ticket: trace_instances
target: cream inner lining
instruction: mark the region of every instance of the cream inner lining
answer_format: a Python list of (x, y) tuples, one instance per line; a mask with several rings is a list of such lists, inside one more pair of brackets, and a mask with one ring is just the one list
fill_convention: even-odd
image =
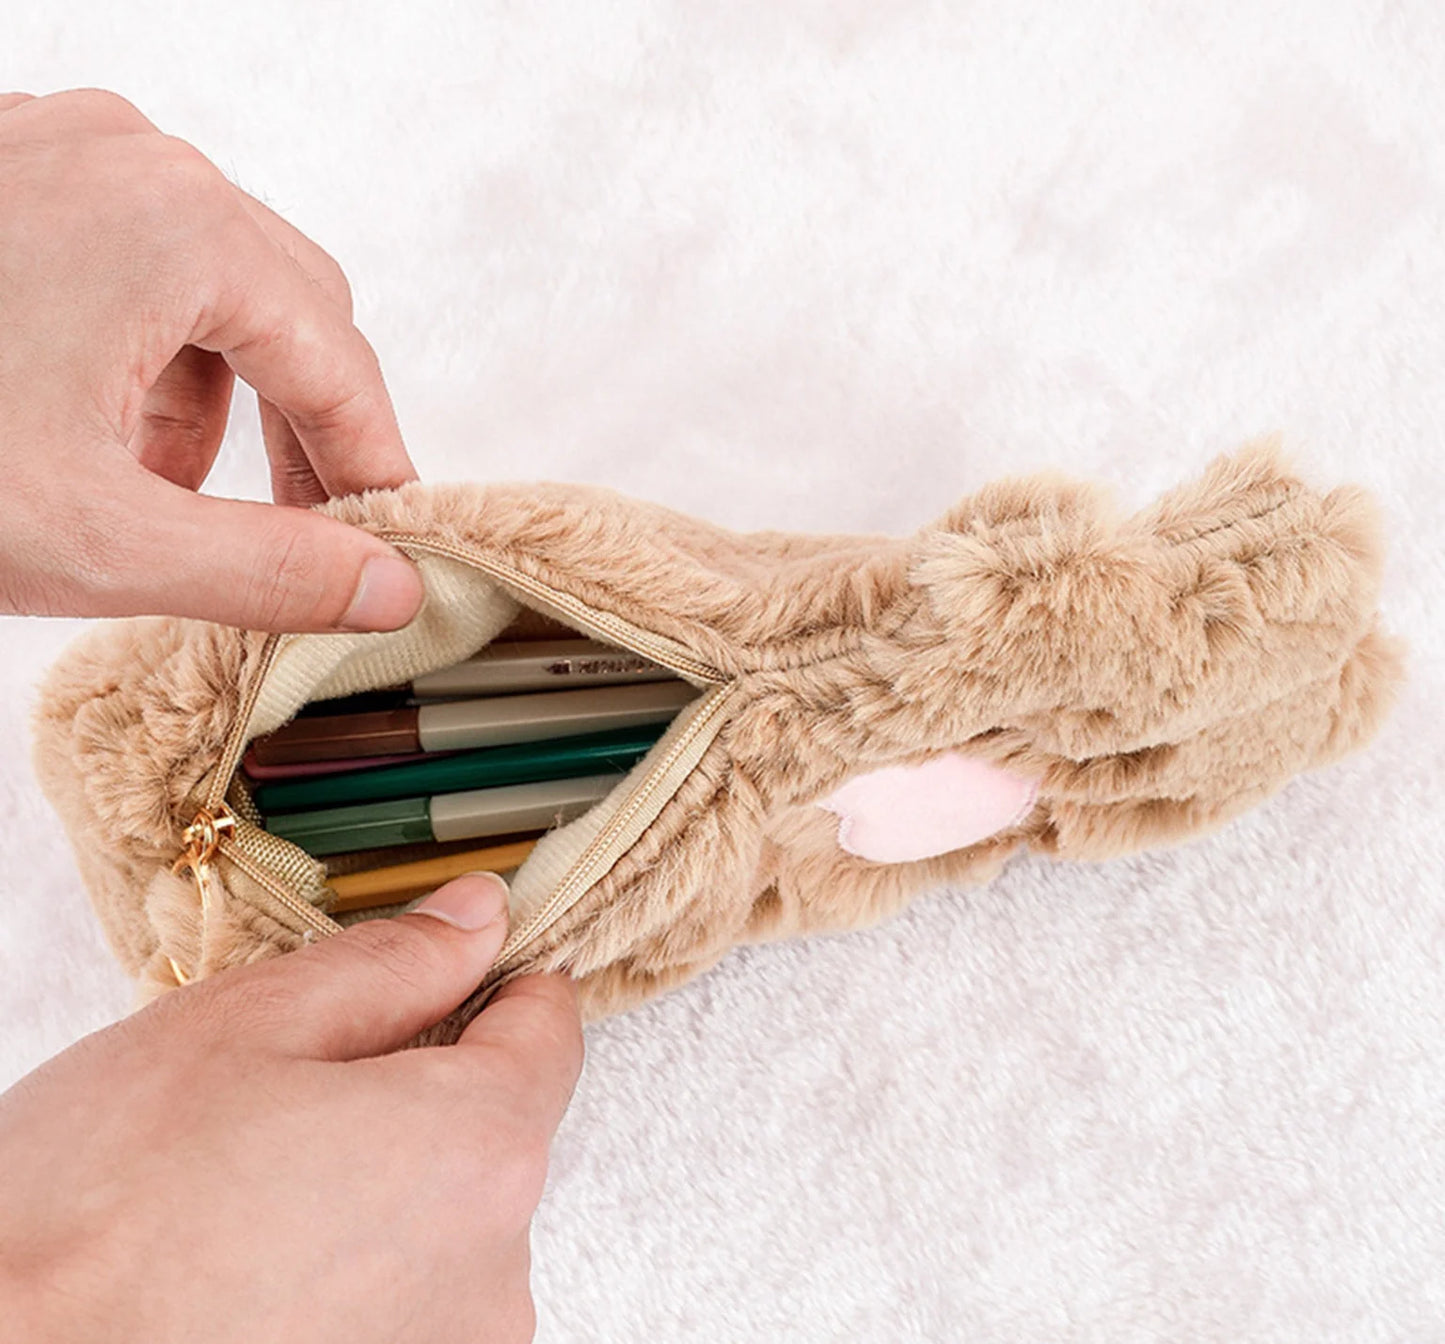
[[(415, 557), (427, 590), (422, 610), (410, 625), (399, 631), (368, 634), (306, 634), (290, 636), (279, 647), (251, 713), (244, 735), (247, 743), (287, 722), (305, 703), (402, 683), (468, 658), (503, 632), (525, 605), (495, 580), (472, 566), (448, 557), (424, 554)], [(547, 833), (512, 877), (511, 921), (515, 929), (548, 897), (662, 754), (668, 751), (704, 696), (680, 711), (664, 735), (603, 800), (578, 818)], [(615, 645), (616, 635), (585, 629), (573, 615), (550, 612), (572, 628)], [(546, 611), (544, 604), (529, 597), (525, 606)]]

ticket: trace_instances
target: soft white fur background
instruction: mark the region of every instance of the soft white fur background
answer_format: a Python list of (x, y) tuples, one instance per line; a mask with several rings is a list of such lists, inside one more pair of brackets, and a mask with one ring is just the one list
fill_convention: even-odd
[[(1310, 778), (1224, 833), (1178, 850), (1090, 868), (1022, 860), (988, 889), (939, 893), (890, 926), (845, 938), (744, 951), (692, 988), (597, 1029), (534, 1235), (543, 1341), (1445, 1341), (1445, 897), (1439, 792), (1445, 773), (1440, 440), (1445, 418), (1445, 33), (1436, 0), (1164, 4), (775, 0), (508, 4), (2, 3), (0, 87), (115, 87), (333, 252), (348, 270), (419, 466), (427, 478), (570, 478), (603, 482), (741, 527), (909, 530), (992, 476), (1051, 464), (1105, 480), (1139, 503), (1246, 436), (1278, 427), (1322, 482), (1354, 477), (1378, 491), (1389, 517), (1388, 618), (1414, 645), (1411, 688), (1370, 753)], [(30, 689), (72, 626), (10, 619), (0, 629), (0, 1082), (10, 1081), (128, 1003), (25, 758)], [(214, 489), (256, 495), (265, 487), (252, 408), (241, 402)]]

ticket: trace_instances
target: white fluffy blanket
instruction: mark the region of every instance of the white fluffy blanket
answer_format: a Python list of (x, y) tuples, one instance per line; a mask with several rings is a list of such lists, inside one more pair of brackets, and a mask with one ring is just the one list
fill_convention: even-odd
[[(844, 938), (746, 951), (672, 998), (597, 1028), (535, 1232), (542, 1341), (1363, 1341), (1445, 1339), (1445, 942), (1441, 428), (1445, 423), (1445, 42), (1437, 0), (1122, 5), (1093, 0), (942, 4), (919, 0), (295, 5), (282, 0), (230, 5), (71, 3), (6, 7), (0, 84), (37, 92), (86, 83), (117, 88), (331, 250), (348, 270), (424, 476), (592, 479), (742, 527), (908, 530), (995, 474), (1056, 464), (1141, 502), (1248, 435), (1277, 428), (1322, 482), (1353, 477), (1378, 491), (1389, 516), (1388, 618), (1414, 642), (1410, 689), (1370, 753), (1310, 778), (1222, 834), (1178, 850), (1094, 867), (1023, 860), (987, 889), (939, 892), (892, 925)], [(0, 1082), (8, 1082), (127, 1004), (22, 747), (31, 687), (71, 626), (13, 619), (0, 625)], [(252, 409), (241, 405), (214, 489), (256, 495), (265, 484)]]

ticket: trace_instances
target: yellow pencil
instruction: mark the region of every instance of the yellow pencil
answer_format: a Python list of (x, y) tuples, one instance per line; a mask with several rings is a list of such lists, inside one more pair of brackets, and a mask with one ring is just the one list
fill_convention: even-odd
[(535, 847), (537, 840), (532, 839), (476, 849), (418, 861), (336, 876), (327, 882), (337, 896), (329, 911), (333, 914), (402, 902), (426, 893), (454, 878), (476, 870), (500, 872), (519, 866)]

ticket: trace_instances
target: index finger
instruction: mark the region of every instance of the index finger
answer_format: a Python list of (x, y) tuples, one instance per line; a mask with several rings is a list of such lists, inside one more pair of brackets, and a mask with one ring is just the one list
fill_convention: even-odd
[(331, 496), (396, 486), (416, 478), (374, 350), (344, 312), (248, 212), (237, 205), (217, 245), (218, 265), (206, 281), (207, 300), (187, 343), (221, 353), (237, 374), (285, 415), (323, 487)]
[(533, 974), (516, 978), (503, 985), (479, 1015), (468, 1025), (454, 1049), (485, 1052), (500, 1069), (491, 1073), (491, 1086), (509, 1086), (513, 1108), (550, 1134), (555, 1131), (569, 1103), (582, 1069), (584, 1047), (575, 981), (562, 974)]

